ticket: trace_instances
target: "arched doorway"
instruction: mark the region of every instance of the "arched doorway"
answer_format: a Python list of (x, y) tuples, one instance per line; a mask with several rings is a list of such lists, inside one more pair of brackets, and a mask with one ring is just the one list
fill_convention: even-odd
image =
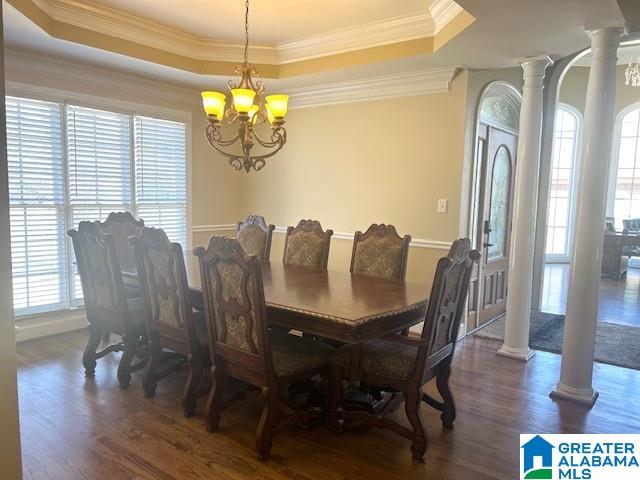
[(475, 246), (482, 254), (482, 259), (474, 270), (471, 281), (466, 330), (472, 332), (504, 314), (506, 305), (507, 285), (507, 277), (510, 249), (511, 222), (521, 95), (516, 88), (506, 82), (499, 81), (488, 84), (482, 92), (477, 109), (474, 162), (475, 178), (473, 196), (473, 209), (471, 235)]

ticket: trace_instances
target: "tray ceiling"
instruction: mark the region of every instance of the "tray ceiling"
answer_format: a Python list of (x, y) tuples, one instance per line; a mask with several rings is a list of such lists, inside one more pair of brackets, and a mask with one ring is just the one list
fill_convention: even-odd
[[(251, 48), (250, 60), (259, 66), (263, 77), (282, 78), (330, 70), (348, 65), (368, 64), (391, 58), (433, 53), (476, 20), (452, 0), (351, 0), (347, 2), (335, 0), (320, 2), (308, 0), (254, 0), (250, 17)], [(8, 0), (8, 3), (52, 38), (69, 41), (199, 74), (221, 75), (230, 74), (242, 55), (243, 41), (244, 2), (224, 0), (138, 0), (134, 2), (123, 0)]]

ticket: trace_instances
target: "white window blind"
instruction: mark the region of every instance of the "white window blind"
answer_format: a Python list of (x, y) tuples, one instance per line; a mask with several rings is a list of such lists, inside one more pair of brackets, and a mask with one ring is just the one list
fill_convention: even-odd
[(134, 118), (135, 130), (135, 162), (136, 206), (139, 217), (144, 219), (147, 225), (162, 228), (172, 241), (186, 245), (186, 124), (140, 116)]
[(11, 97), (7, 97), (7, 124), (15, 315), (24, 315), (76, 306), (82, 303), (82, 292), (70, 240), (65, 231), (77, 227), (81, 220), (104, 220), (111, 211), (130, 211), (135, 216), (145, 220), (146, 225), (165, 229), (170, 238), (186, 246), (187, 237), (186, 176), (186, 124), (130, 114), (119, 113), (72, 105)]
[(67, 106), (67, 133), (69, 184), (69, 201), (73, 211), (72, 223), (75, 228), (81, 220), (93, 220), (104, 219), (111, 211), (128, 210), (132, 204), (131, 187), (131, 157), (130, 116), (122, 114), (74, 106)]
[(61, 308), (67, 303), (67, 288), (65, 228), (64, 215), (64, 175), (62, 146), (61, 105), (54, 103), (11, 97), (6, 98), (8, 163), (14, 308), (17, 315)]
[[(67, 122), (68, 173), (69, 195), (69, 211), (72, 228), (76, 228), (81, 220), (104, 220), (110, 212), (131, 210), (131, 136), (130, 127), (131, 117), (127, 115), (77, 106), (67, 106), (66, 112)], [(73, 277), (71, 297), (73, 303), (79, 303), (82, 298), (82, 291), (75, 260), (72, 265)]]

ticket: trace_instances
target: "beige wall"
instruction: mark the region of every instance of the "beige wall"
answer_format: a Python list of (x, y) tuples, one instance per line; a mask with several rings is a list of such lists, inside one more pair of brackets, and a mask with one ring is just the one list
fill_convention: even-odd
[[(2, 478), (9, 480), (17, 480), (22, 478), (21, 471), (20, 441), (18, 415), (16, 376), (16, 357), (12, 299), (9, 223), (7, 172), (7, 160), (5, 128), (4, 75), (4, 69), (0, 69), (0, 103), (2, 110), (0, 114), (0, 233), (0, 300), (0, 423), (2, 430), (0, 437), (0, 463), (2, 470)], [(0, 53), (0, 65), (3, 65), (2, 53)], [(2, 24), (0, 19), (0, 39), (2, 31)], [(0, 4), (0, 13), (3, 8)]]
[[(561, 85), (559, 98), (560, 102), (573, 106), (583, 113), (586, 100), (586, 94), (589, 72), (589, 67), (583, 66), (574, 66), (567, 71)], [(618, 65), (616, 75), (616, 87), (615, 110), (616, 115), (623, 109), (632, 104), (640, 101), (640, 88), (628, 86), (624, 85), (625, 78), (624, 73), (626, 66)]]
[[(414, 238), (451, 242), (458, 234), (463, 156), (467, 74), (464, 70), (455, 78), (450, 93), (444, 93), (292, 110), (287, 118), (288, 144), (259, 174), (252, 173), (246, 177), (245, 200), (245, 213), (259, 213), (278, 226), (292, 225), (302, 218), (316, 218), (326, 228), (349, 233), (367, 228), (370, 223), (381, 222), (395, 224), (400, 234), (410, 233)], [(436, 260), (446, 252), (442, 250), (414, 247), (410, 252), (408, 278), (430, 281)], [(331, 248), (330, 268), (348, 270), (351, 251), (351, 240), (333, 239)], [(275, 233), (271, 259), (279, 259), (282, 254), (282, 234)], [(446, 214), (436, 213), (437, 202), (441, 197), (449, 200), (449, 208)]]

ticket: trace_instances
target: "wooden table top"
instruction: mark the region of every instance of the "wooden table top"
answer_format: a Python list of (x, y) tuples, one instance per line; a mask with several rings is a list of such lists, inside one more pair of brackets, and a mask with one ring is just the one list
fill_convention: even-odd
[[(421, 322), (425, 316), (429, 285), (353, 274), (344, 272), (294, 266), (274, 262), (263, 264), (263, 279), (265, 296), (270, 322), (309, 333), (350, 343), (354, 343), (378, 337)], [(189, 278), (194, 291), (194, 306), (201, 304), (199, 281)]]
[(268, 263), (263, 266), (263, 281), (267, 305), (275, 308), (302, 312), (313, 317), (325, 317), (338, 322), (356, 326), (376, 317), (391, 315), (426, 305), (429, 286), (398, 281), (335, 271), (285, 265), (281, 263)]

